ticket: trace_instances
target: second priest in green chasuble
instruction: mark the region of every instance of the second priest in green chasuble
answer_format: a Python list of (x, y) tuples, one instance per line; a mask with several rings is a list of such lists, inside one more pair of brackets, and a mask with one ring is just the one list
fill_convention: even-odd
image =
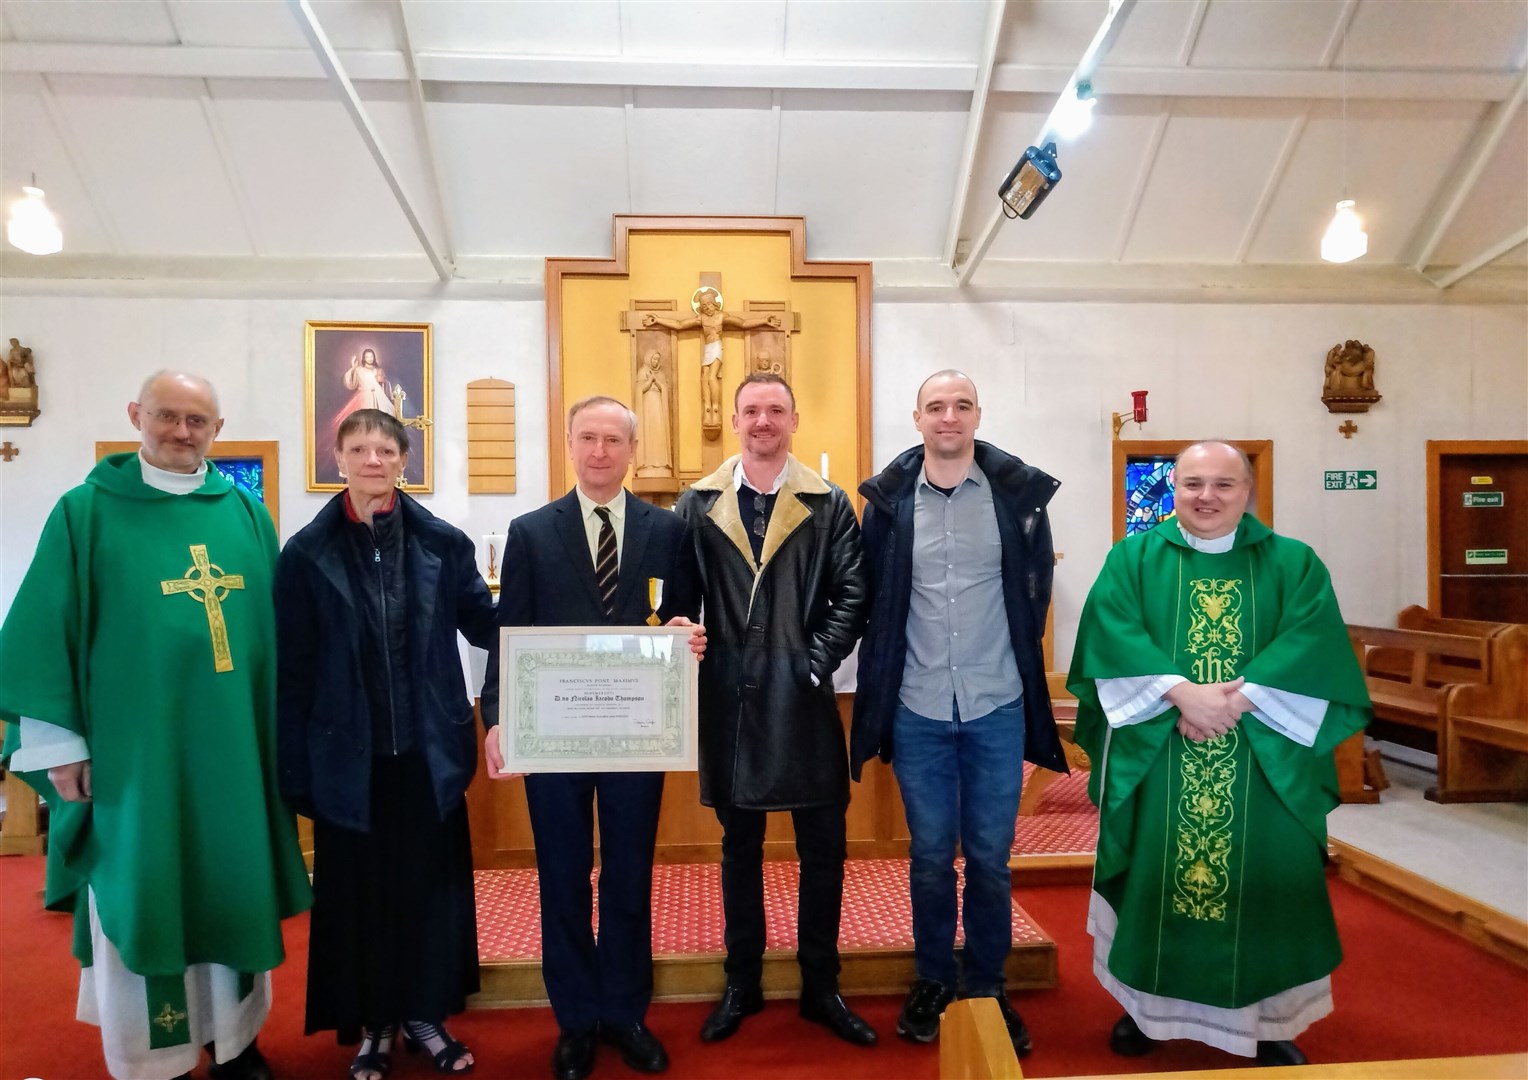
[(1101, 813), (1089, 927), (1095, 941), (1095, 973), (1126, 1010), (1110, 1041), (1119, 1054), (1142, 1053), (1158, 1040), (1187, 1037), (1272, 1064), (1302, 1062), (1293, 1037), (1331, 1011), (1330, 974), (1342, 958), (1323, 871), (1327, 813), (1339, 803), (1332, 749), (1368, 723), (1369, 699), (1324, 565), (1306, 544), (1280, 536), (1244, 511), (1252, 482), (1246, 460), (1227, 444), (1208, 443), (1184, 452), (1175, 477), (1178, 516), (1115, 545), (1089, 595), (1080, 623), (1067, 687), (1078, 697), (1077, 739), (1093, 760), (1089, 791)]
[[(76, 915), (75, 952), (83, 968), (79, 1018), (102, 1026), (107, 1066), (114, 1076), (169, 1076), (195, 1067), (203, 1043), (215, 1043), (220, 1063), (244, 1052), (269, 1007), (267, 973), (284, 959), (280, 920), (306, 909), (311, 897), (291, 814), (280, 800), (275, 771), (275, 645), (272, 585), (277, 539), (265, 507), (203, 461), (193, 444), (210, 422), (200, 416), (188, 442), (185, 416), (151, 404), (150, 385), (166, 400), (205, 383), (169, 374), (146, 386), (139, 412), (149, 446), (172, 446), (193, 468), (167, 471), (137, 452), (109, 456), (58, 502), (43, 529), (35, 556), (0, 631), (0, 710), (22, 717), (8, 742), (18, 774), (50, 797), (51, 817), (45, 903)], [(48, 768), (85, 760), (89, 785), (64, 802), (48, 781)], [(198, 1012), (209, 977), (213, 996), (228, 999), (227, 1014)]]

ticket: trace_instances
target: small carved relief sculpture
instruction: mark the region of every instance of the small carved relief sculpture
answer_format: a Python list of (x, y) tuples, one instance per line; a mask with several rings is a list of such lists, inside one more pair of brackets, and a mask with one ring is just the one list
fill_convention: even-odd
[(1331, 347), (1326, 356), (1322, 397), (1323, 402), (1331, 413), (1367, 412), (1370, 407), (1382, 399), (1375, 387), (1375, 350), (1355, 338)]
[(0, 363), (0, 424), (29, 426), (40, 413), (38, 407), (39, 393), (36, 380), (33, 350), (21, 344), (17, 338), (9, 338), (9, 353)]
[(640, 434), (637, 451), (638, 459), (637, 475), (642, 478), (674, 476), (670, 408), (671, 390), (660, 352), (652, 350), (641, 365), (638, 377), (638, 389)]
[(715, 289), (703, 286), (693, 294), (691, 302), (694, 317), (679, 319), (670, 319), (651, 313), (644, 314), (642, 323), (644, 327), (658, 326), (677, 331), (700, 328), (704, 343), (702, 362), (702, 426), (719, 430), (721, 425), (722, 329), (748, 329), (767, 326), (779, 328), (781, 322), (778, 314), (752, 318), (724, 311), (722, 295)]

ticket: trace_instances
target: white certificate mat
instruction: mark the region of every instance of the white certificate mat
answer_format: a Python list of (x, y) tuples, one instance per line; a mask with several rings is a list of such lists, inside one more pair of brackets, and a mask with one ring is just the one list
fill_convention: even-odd
[(527, 627), (501, 629), (500, 668), (500, 736), (505, 772), (693, 771), (697, 770), (698, 662), (689, 649), (690, 627)]

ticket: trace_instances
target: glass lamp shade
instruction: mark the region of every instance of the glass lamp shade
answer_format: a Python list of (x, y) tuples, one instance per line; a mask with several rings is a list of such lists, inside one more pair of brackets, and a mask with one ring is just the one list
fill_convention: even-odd
[(1354, 209), (1354, 200), (1344, 200), (1336, 203), (1336, 212), (1322, 239), (1320, 248), (1322, 260), (1341, 264), (1353, 260), (1367, 253), (1368, 239), (1361, 220)]
[(44, 255), (59, 252), (62, 247), (62, 234), (56, 218), (45, 202), (43, 189), (24, 185), (23, 197), (11, 203), (7, 225), (7, 238), (13, 246), (29, 254)]

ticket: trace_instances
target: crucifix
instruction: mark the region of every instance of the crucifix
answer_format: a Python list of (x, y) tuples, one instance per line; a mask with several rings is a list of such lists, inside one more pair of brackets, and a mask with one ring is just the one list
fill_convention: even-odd
[(15, 447), (7, 440), (0, 447), (0, 456), (7, 462), (9, 462), (22, 451)]
[(233, 671), (226, 621), (220, 605), (232, 589), (245, 589), (243, 575), (225, 575), (219, 566), (210, 563), (206, 545), (190, 545), (193, 566), (186, 571), (183, 578), (160, 581), (163, 595), (190, 594), (192, 599), (204, 605), (209, 626), (217, 672)]

